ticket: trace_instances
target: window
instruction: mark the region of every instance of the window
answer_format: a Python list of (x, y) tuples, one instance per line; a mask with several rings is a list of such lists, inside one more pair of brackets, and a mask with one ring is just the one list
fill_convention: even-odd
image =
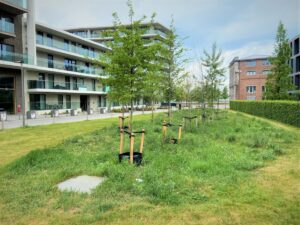
[(70, 78), (71, 77), (67, 76), (65, 78), (65, 86), (67, 90), (70, 90)]
[(67, 109), (71, 109), (71, 96), (70, 95), (66, 95), (66, 107)]
[(247, 71), (247, 75), (256, 75), (256, 71)]
[(247, 100), (253, 100), (251, 101), (256, 100), (256, 96), (247, 96)]
[(30, 94), (29, 99), (30, 97), (30, 110), (46, 110), (46, 95), (42, 94)]
[(79, 78), (78, 85), (79, 87), (83, 87), (84, 85), (84, 79), (83, 78)]
[(92, 90), (95, 91), (96, 91), (96, 80), (92, 80)]
[(64, 50), (69, 51), (69, 41), (68, 40), (64, 40)]
[(13, 55), (14, 51), (14, 46), (6, 44), (4, 44), (0, 43), (0, 59), (2, 60), (6, 60), (13, 61), (15, 60)]
[(256, 65), (256, 60), (250, 60), (252, 61), (247, 61), (247, 67), (255, 67)]
[(77, 77), (73, 77), (73, 90), (78, 90), (78, 84)]
[(53, 55), (48, 54), (48, 68), (54, 68), (54, 63), (53, 62), (54, 58)]
[(38, 77), (38, 88), (44, 89), (45, 87), (45, 74), (41, 73), (40, 73)]
[(247, 93), (251, 93), (250, 94), (256, 93), (256, 86), (247, 86), (246, 89)]
[(265, 92), (265, 86), (262, 86), (262, 92)]
[(270, 63), (268, 59), (266, 59), (262, 61), (262, 65), (270, 65)]
[(269, 75), (270, 73), (270, 71), (268, 70), (263, 70), (262, 73), (264, 75)]
[(65, 69), (69, 71), (74, 71), (78, 70), (76, 68), (76, 60), (69, 59), (65, 58), (64, 63)]
[(43, 45), (44, 44), (43, 41), (43, 32), (38, 31), (37, 34), (36, 40), (37, 44), (39, 44)]
[(48, 74), (48, 88), (50, 89), (54, 89), (54, 75), (52, 74)]
[(47, 46), (53, 47), (53, 36), (51, 34), (47, 34)]
[(63, 101), (63, 95), (58, 95), (58, 105), (59, 109), (62, 109), (63, 107), (64, 102)]

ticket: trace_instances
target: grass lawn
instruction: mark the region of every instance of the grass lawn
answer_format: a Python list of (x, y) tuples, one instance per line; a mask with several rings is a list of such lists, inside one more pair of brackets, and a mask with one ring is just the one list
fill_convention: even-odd
[[(65, 139), (72, 136), (77, 135), (82, 135), (89, 132), (102, 128), (109, 125), (117, 120), (115, 117), (111, 119), (92, 120), (86, 121), (60, 124), (56, 124), (44, 126), (37, 126), (21, 128), (5, 130), (6, 131), (0, 131), (0, 167), (5, 165), (35, 149), (47, 147), (55, 145), (61, 142)], [(138, 121), (145, 118), (149, 118), (149, 115), (144, 115), (135, 117)]]
[[(120, 165), (117, 161), (119, 139), (116, 118), (113, 125), (109, 119), (101, 128), (102, 122), (88, 122), (87, 129), (83, 131), (84, 122), (74, 126), (73, 133), (79, 136), (69, 138), (62, 143), (32, 152), (8, 164), (0, 169), (0, 224), (116, 224), (242, 224), (300, 224), (300, 198), (300, 168), (299, 164), (300, 154), (300, 129), (290, 128), (282, 129), (263, 120), (239, 113), (222, 112), (212, 122), (201, 124), (198, 129), (191, 128), (183, 132), (183, 140), (179, 145), (161, 144), (162, 115), (157, 116), (154, 124), (150, 123), (148, 118), (139, 117), (140, 119), (136, 124), (136, 129), (146, 128), (146, 135), (143, 164), (138, 168), (125, 162)], [(108, 179), (93, 191), (91, 195), (63, 192), (57, 191), (56, 184), (71, 177), (84, 174), (104, 176)], [(43, 133), (43, 140), (33, 141), (30, 149), (41, 146), (36, 143), (48, 141)], [(52, 125), (61, 127), (66, 136), (70, 136), (72, 132), (62, 125)], [(175, 122), (180, 123), (184, 111), (175, 114)], [(49, 126), (39, 128), (42, 133), (43, 128), (55, 136), (55, 130)], [(9, 131), (21, 135), (23, 130)], [(174, 130), (168, 134), (176, 136)], [(25, 136), (30, 139), (28, 131)], [(126, 148), (129, 142), (126, 137)], [(136, 182), (140, 178), (144, 182)], [(9, 138), (14, 139), (13, 133)], [(53, 142), (58, 143), (62, 138)]]

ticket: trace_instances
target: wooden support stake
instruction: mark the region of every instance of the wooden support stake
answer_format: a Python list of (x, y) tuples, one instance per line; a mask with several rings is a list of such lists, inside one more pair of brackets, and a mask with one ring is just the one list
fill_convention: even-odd
[(141, 142), (140, 147), (140, 152), (142, 155), (143, 151), (144, 141), (145, 135), (145, 131), (143, 128), (142, 130)]
[(124, 149), (124, 131), (121, 127), (120, 134), (120, 154), (122, 154)]
[(182, 125), (179, 125), (178, 138), (178, 144), (180, 142), (182, 133)]
[(167, 131), (167, 125), (165, 120), (163, 123), (163, 140), (165, 140)]
[(134, 148), (134, 135), (135, 134), (131, 133), (130, 138), (130, 163), (133, 164), (133, 160)]

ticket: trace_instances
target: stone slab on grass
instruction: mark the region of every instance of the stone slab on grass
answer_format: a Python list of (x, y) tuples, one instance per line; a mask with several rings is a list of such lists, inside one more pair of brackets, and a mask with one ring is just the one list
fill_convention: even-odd
[(92, 190), (102, 183), (105, 179), (106, 178), (93, 176), (82, 175), (84, 176), (80, 176), (72, 178), (60, 183), (57, 185), (59, 190), (64, 191), (68, 191), (82, 193), (86, 193), (90, 194)]

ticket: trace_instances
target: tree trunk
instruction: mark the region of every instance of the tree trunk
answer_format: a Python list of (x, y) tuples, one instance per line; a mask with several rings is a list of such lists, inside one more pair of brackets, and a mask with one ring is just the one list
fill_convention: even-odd
[(131, 97), (131, 101), (130, 99), (131, 103), (130, 118), (130, 132), (133, 132), (133, 100)]
[(151, 109), (152, 111), (151, 116), (151, 120), (153, 124), (154, 120), (154, 102), (152, 99), (151, 104)]

